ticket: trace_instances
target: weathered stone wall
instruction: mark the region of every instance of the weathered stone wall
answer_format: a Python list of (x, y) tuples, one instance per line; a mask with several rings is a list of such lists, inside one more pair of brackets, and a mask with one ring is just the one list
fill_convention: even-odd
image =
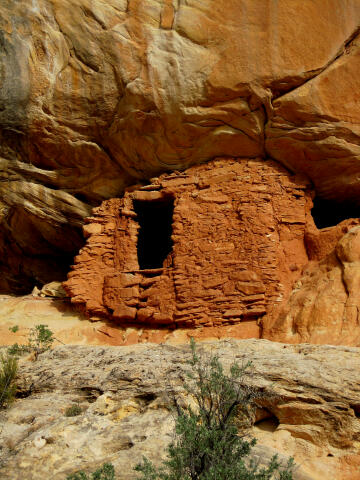
[[(312, 221), (309, 214), (312, 203), (306, 178), (291, 175), (276, 162), (256, 160), (239, 161), (226, 159), (218, 159), (205, 165), (192, 167), (182, 173), (175, 173), (154, 179), (152, 184), (127, 192), (123, 198), (106, 201), (96, 209), (84, 229), (89, 240), (76, 259), (76, 264), (65, 286), (75, 304), (79, 304), (92, 316), (108, 316), (118, 321), (144, 324), (188, 326), (205, 325), (213, 326), (243, 321), (256, 322), (265, 315), (275, 316), (279, 306), (288, 296), (293, 284), (299, 277), (303, 266), (308, 263), (305, 241), (306, 224)], [(139, 227), (133, 207), (133, 199), (153, 201), (165, 196), (172, 197), (174, 201), (173, 228), (173, 250), (159, 270), (139, 270), (137, 254), (137, 239)]]

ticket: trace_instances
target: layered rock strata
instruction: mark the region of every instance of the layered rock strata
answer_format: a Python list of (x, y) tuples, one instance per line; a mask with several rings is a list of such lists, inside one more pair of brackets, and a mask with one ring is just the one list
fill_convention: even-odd
[[(62, 480), (69, 474), (80, 469), (92, 471), (106, 461), (114, 463), (117, 476), (123, 480), (136, 479), (133, 467), (144, 455), (158, 463), (163, 458), (166, 446), (173, 437), (174, 416), (171, 410), (175, 398), (183, 405), (191, 400), (184, 395), (183, 386), (189, 353), (188, 347), (147, 345), (123, 347), (60, 347), (40, 356), (36, 362), (22, 361), (18, 379), (19, 397), (11, 408), (0, 414), (0, 477), (5, 480)], [(360, 463), (359, 448), (360, 422), (360, 377), (359, 350), (354, 348), (304, 345), (291, 346), (260, 340), (233, 341), (202, 343), (203, 353), (218, 354), (226, 370), (234, 361), (241, 364), (249, 360), (253, 361), (253, 368), (243, 381), (266, 393), (262, 409), (258, 411), (258, 420), (251, 433), (259, 439), (255, 454), (260, 461), (266, 461), (276, 452), (282, 460), (294, 455), (298, 467), (294, 476), (294, 480), (358, 480)], [(82, 409), (81, 415), (70, 417), (65, 416), (66, 409), (77, 403)]]
[(29, 292), (33, 286), (63, 278), (72, 257), (82, 244), (78, 229), (91, 208), (103, 200), (121, 195), (125, 186), (169, 170), (180, 169), (223, 155), (239, 158), (272, 156), (293, 169), (308, 174), (321, 195), (339, 200), (358, 201), (359, 118), (358, 33), (360, 22), (359, 0), (306, 0), (300, 1), (240, 0), (187, 0), (25, 0), (18, 2), (3, 0), (0, 7), (1, 54), (0, 59), (0, 223), (1, 290)]
[(345, 51), (320, 74), (300, 87), (280, 97), (273, 102), (273, 113), (267, 126), (266, 145), (268, 154), (293, 170), (306, 173), (314, 184), (318, 195), (346, 203), (360, 205), (359, 185), (356, 179), (360, 152), (360, 78), (358, 73), (360, 69), (360, 36), (358, 35), (347, 44)]

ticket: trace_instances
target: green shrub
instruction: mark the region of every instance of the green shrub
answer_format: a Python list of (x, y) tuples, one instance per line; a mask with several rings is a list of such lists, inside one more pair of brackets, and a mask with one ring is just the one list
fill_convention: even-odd
[(141, 480), (268, 480), (272, 479), (285, 480), (292, 480), (293, 459), (291, 459), (286, 467), (281, 467), (275, 455), (266, 467), (260, 467), (250, 457), (251, 449), (256, 443), (255, 439), (248, 439), (247, 428), (250, 424), (251, 412), (259, 397), (256, 391), (250, 387), (244, 385), (243, 378), (250, 366), (250, 362), (242, 367), (235, 364), (231, 366), (229, 375), (225, 374), (217, 355), (206, 361), (199, 358), (193, 340), (191, 346), (192, 354), (191, 367), (185, 389), (195, 401), (196, 408), (181, 408), (177, 406), (178, 412), (175, 441), (167, 448), (167, 460), (157, 469), (147, 458), (134, 468), (141, 474)]
[(17, 343), (16, 343), (8, 347), (7, 351), (9, 355), (15, 356), (19, 356), (24, 354), (25, 353), (29, 353), (30, 351), (28, 346), (26, 345), (20, 345)]
[[(53, 332), (49, 329), (47, 325), (39, 324), (29, 330), (27, 344), (19, 345), (17, 342), (8, 348), (8, 353), (11, 355), (21, 355), (25, 353), (29, 353), (33, 352), (35, 355), (35, 359), (40, 354), (50, 349), (55, 339)], [(18, 332), (19, 327), (18, 326), (15, 326), (8, 329), (14, 333)]]
[(115, 480), (115, 471), (113, 465), (109, 463), (104, 463), (102, 467), (93, 472), (90, 477), (83, 471), (77, 472), (68, 476), (66, 480)]
[(0, 356), (0, 408), (8, 406), (14, 399), (16, 391), (16, 387), (15, 383), (14, 383), (18, 368), (18, 363), (16, 358), (8, 354), (1, 353)]
[(81, 408), (78, 404), (74, 404), (66, 409), (65, 414), (66, 417), (72, 417), (80, 415), (82, 413), (82, 409)]
[(47, 325), (40, 324), (31, 329), (29, 333), (28, 343), (30, 350), (38, 354), (46, 351), (50, 349), (55, 339), (51, 330), (47, 328)]

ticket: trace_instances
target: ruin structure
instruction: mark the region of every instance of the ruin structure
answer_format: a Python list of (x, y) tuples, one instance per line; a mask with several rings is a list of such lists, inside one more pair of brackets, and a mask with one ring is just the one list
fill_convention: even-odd
[(147, 185), (138, 185), (128, 190), (123, 197), (108, 200), (93, 211), (84, 228), (87, 243), (75, 260), (75, 265), (64, 285), (72, 300), (92, 318), (107, 317), (120, 323), (190, 327), (201, 325), (212, 326), (242, 322), (258, 322), (264, 317), (275, 318), (282, 303), (288, 298), (293, 284), (299, 277), (303, 267), (308, 261), (305, 239), (306, 231), (313, 223), (310, 213), (312, 204), (310, 187), (305, 177), (291, 174), (277, 162), (260, 159), (216, 159), (208, 163), (191, 167), (185, 171), (166, 174), (154, 179)]

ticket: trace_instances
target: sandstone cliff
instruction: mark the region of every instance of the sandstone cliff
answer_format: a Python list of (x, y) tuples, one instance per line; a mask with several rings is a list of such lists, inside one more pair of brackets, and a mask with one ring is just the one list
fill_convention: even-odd
[[(189, 350), (180, 344), (188, 338), (257, 338), (206, 343), (203, 350), (219, 354), (225, 365), (251, 357), (254, 366), (247, 382), (273, 393), (259, 411), (252, 433), (260, 440), (255, 454), (260, 461), (279, 451), (282, 459), (294, 455), (297, 463), (296, 480), (360, 480), (360, 441), (359, 352), (357, 348), (289, 344), (304, 342), (360, 346), (360, 68), (360, 0), (2, 0), (0, 7), (0, 293), (26, 293), (49, 282), (69, 278), (64, 287), (81, 313), (75, 313), (68, 299), (0, 296), (0, 344), (15, 342), (9, 326), (20, 324), (16, 339), (20, 343), (34, 324), (47, 323), (61, 342), (81, 345), (57, 347), (34, 363), (21, 360), (18, 397), (13, 407), (0, 413), (0, 477), (9, 480), (62, 480), (70, 472), (112, 461), (123, 480), (135, 478), (132, 468), (144, 454), (159, 461), (172, 434), (172, 394), (186, 402), (181, 386)], [(150, 217), (166, 238), (155, 263), (149, 259), (142, 229)], [(77, 418), (64, 417), (65, 408), (78, 402), (84, 410)], [(287, 343), (272, 343), (260, 337)]]
[(358, 202), (359, 115), (358, 34), (360, 19), (360, 3), (356, 0), (228, 0), (224, 1), (168, 0), (25, 0), (18, 2), (3, 0), (0, 7), (1, 54), (0, 59), (0, 218), (1, 290), (28, 292), (33, 285), (64, 278), (72, 258), (82, 244), (80, 227), (90, 208), (105, 199), (120, 195), (126, 186), (164, 171), (182, 169), (218, 156), (275, 158), (293, 170), (304, 172), (311, 178), (319, 194), (341, 201)]

